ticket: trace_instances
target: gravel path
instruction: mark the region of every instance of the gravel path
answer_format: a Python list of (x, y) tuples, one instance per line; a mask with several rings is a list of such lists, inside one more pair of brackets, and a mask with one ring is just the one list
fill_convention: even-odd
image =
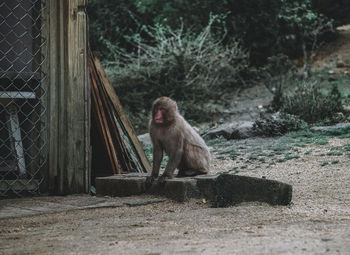
[[(187, 203), (177, 203), (170, 201), (146, 205), (72, 211), (36, 216), (0, 220), (0, 254), (350, 254), (350, 158), (348, 154), (329, 156), (325, 155), (334, 148), (350, 144), (350, 139), (331, 138), (327, 145), (319, 146), (312, 144), (302, 148), (300, 152), (303, 156), (270, 166), (241, 170), (240, 174), (259, 177), (263, 176), (293, 184), (293, 198), (291, 206), (272, 206), (260, 203), (245, 203), (225, 208), (210, 208), (206, 201), (194, 200)], [(220, 159), (213, 159), (213, 172), (232, 167), (231, 159), (222, 159), (220, 154)], [(324, 161), (334, 161), (335, 156), (338, 163), (321, 166)]]

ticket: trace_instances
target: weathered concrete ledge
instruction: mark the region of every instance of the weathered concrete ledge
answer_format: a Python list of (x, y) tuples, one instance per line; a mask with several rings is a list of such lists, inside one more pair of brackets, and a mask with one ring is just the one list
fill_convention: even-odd
[(265, 202), (274, 205), (287, 205), (291, 202), (292, 196), (292, 186), (278, 181), (230, 174), (206, 175), (194, 177), (178, 178), (167, 180), (162, 185), (155, 180), (150, 188), (146, 188), (146, 180), (147, 174), (123, 174), (113, 176), (96, 178), (96, 187), (97, 195), (122, 196), (128, 196), (141, 194), (145, 193), (157, 195), (162, 195), (180, 202), (187, 201), (192, 198), (204, 198), (211, 201), (213, 207), (224, 207), (242, 202), (255, 201)]

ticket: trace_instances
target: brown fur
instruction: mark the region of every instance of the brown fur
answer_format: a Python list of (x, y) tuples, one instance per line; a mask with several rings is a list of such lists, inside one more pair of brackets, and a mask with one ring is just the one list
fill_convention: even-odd
[(176, 167), (179, 171), (177, 176), (192, 176), (202, 174), (207, 174), (209, 170), (210, 155), (209, 150), (204, 141), (179, 113), (176, 102), (167, 97), (161, 97), (154, 101), (152, 108), (152, 118), (150, 124), (150, 134), (153, 145), (153, 168), (151, 176), (147, 181), (150, 182), (159, 175), (160, 164), (162, 160), (164, 151), (168, 155), (169, 160), (161, 179), (162, 182), (166, 178), (172, 178)]

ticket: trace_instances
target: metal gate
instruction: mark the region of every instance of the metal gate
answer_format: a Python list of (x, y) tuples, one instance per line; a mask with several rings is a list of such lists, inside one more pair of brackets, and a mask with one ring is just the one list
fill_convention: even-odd
[(46, 107), (44, 103), (46, 94), (42, 85), (45, 78), (42, 68), (45, 58), (42, 53), (45, 40), (42, 36), (43, 22), (42, 17), (44, 0), (0, 0), (0, 7), (0, 196), (34, 194), (39, 192), (39, 187), (43, 180), (41, 171), (46, 161), (44, 151), (46, 144), (41, 135), (45, 130)]

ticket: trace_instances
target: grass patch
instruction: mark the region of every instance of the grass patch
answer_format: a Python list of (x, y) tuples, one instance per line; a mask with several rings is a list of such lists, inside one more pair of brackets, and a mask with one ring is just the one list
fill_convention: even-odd
[(326, 161), (321, 163), (321, 167), (322, 167), (326, 166), (330, 163)]
[(338, 152), (330, 151), (332, 152), (328, 152), (327, 155), (328, 156), (340, 156), (344, 154), (342, 152)]
[(240, 154), (236, 152), (231, 152), (229, 155), (230, 159), (235, 160)]
[(344, 146), (344, 150), (347, 151), (349, 151), (350, 153), (350, 144), (345, 144)]
[(259, 160), (261, 163), (265, 163), (266, 161), (266, 159), (264, 158), (259, 158)]
[(321, 134), (321, 135), (326, 136), (330, 136), (337, 137), (341, 139), (350, 138), (350, 126), (347, 126), (347, 127), (331, 130), (326, 131)]
[[(312, 132), (308, 129), (288, 133), (283, 136), (272, 138), (267, 137), (250, 139), (238, 140), (214, 139), (210, 142), (217, 141), (217, 144), (213, 143), (213, 148), (218, 151), (217, 154), (225, 154), (218, 158), (221, 159), (230, 159), (240, 164), (239, 169), (266, 167), (268, 168), (280, 163), (295, 159), (298, 159), (304, 156), (314, 154), (320, 157), (333, 157), (346, 156), (350, 158), (350, 143), (343, 145), (330, 147), (329, 151), (317, 153), (314, 148), (311, 148), (302, 153), (300, 147), (311, 146), (323, 146), (329, 144), (329, 139), (335, 137), (339, 138), (344, 137), (350, 132), (350, 128), (346, 127), (331, 131), (332, 132)], [(339, 163), (336, 158), (328, 160), (328, 159), (321, 163), (322, 166)]]
[(324, 145), (328, 144), (328, 140), (327, 140), (323, 138), (316, 138), (314, 143), (317, 145)]
[(285, 158), (285, 160), (297, 159), (301, 157), (298, 155), (286, 155)]
[(305, 152), (304, 155), (310, 155), (312, 152), (312, 150), (309, 150)]

